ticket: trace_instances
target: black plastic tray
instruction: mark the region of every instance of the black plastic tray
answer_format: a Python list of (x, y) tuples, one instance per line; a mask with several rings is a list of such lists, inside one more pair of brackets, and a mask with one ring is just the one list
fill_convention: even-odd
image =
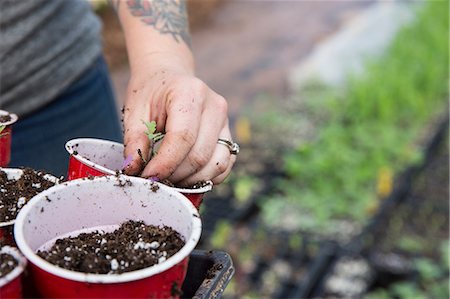
[(214, 251), (196, 250), (191, 253), (186, 278), (182, 287), (182, 298), (192, 298), (199, 299), (220, 298), (231, 279), (234, 273), (234, 269), (231, 257), (228, 253), (221, 251)]

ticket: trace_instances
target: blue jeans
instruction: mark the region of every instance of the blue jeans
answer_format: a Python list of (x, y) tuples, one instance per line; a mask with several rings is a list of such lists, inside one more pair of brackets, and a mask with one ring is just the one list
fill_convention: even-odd
[(43, 170), (57, 176), (66, 176), (69, 156), (64, 146), (67, 141), (74, 138), (85, 137), (99, 138), (122, 142), (122, 131), (118, 115), (114, 96), (106, 64), (103, 58), (99, 58), (86, 72), (51, 103), (29, 116), (19, 119), (12, 129), (12, 149), (10, 167), (30, 167), (37, 170)]

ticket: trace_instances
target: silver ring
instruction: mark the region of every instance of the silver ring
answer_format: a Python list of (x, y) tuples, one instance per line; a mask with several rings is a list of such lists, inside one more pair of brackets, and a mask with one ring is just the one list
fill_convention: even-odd
[(227, 146), (230, 152), (230, 154), (235, 155), (237, 155), (238, 154), (240, 150), (240, 146), (235, 142), (230, 141), (230, 140), (219, 138), (217, 142), (219, 144), (221, 144)]

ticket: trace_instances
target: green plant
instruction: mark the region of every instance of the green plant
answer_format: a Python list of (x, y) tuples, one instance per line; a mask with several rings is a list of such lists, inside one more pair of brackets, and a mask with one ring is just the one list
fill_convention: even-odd
[(425, 293), (421, 290), (419, 289), (417, 285), (412, 282), (404, 281), (406, 282), (400, 282), (393, 285), (390, 289), (391, 296), (394, 296), (395, 298), (404, 299), (414, 298), (421, 299), (426, 299), (427, 297)]
[[(148, 121), (146, 122), (142, 121), (143, 123), (146, 127), (146, 131), (144, 131), (144, 133), (148, 138), (150, 142), (150, 146), (152, 150), (151, 155), (149, 160), (158, 152), (155, 148), (155, 144), (159, 141), (164, 137), (164, 134), (160, 132), (156, 132), (156, 129), (157, 125), (155, 121)], [(148, 160), (143, 157), (142, 152), (139, 148), (138, 153), (140, 157), (145, 164), (148, 163)]]
[(387, 289), (377, 289), (371, 292), (369, 292), (365, 298), (397, 298), (401, 299), (418, 298), (449, 298), (450, 293), (448, 284), (449, 266), (448, 262), (449, 256), (449, 244), (448, 239), (441, 241), (440, 248), (440, 254), (433, 259), (422, 257), (417, 257), (412, 259), (413, 265), (418, 275), (417, 279), (409, 281), (399, 281), (392, 284)]
[(242, 204), (243, 203), (247, 202), (251, 197), (255, 190), (258, 185), (258, 182), (256, 178), (252, 176), (246, 175), (244, 175), (234, 182), (233, 187), (234, 195), (237, 201)]
[(148, 122), (143, 122), (145, 125), (147, 129), (145, 132), (146, 135), (150, 141), (152, 145), (153, 145), (164, 137), (164, 134), (159, 132), (156, 132), (156, 126), (157, 126), (155, 121), (152, 121)]
[[(303, 141), (283, 157), (284, 168), (289, 177), (278, 183), (277, 198), (269, 200), (289, 199), (283, 203), (296, 205), (300, 209), (300, 213), (315, 218), (316, 231), (330, 226), (331, 220), (347, 219), (357, 223), (363, 223), (377, 208), (381, 200), (388, 195), (392, 185), (391, 178), (383, 174), (390, 173), (395, 174), (408, 165), (420, 162), (422, 157), (417, 141), (430, 121), (446, 109), (448, 94), (448, 38), (448, 2), (433, 1), (423, 5), (414, 23), (400, 31), (388, 51), (381, 57), (367, 63), (366, 72), (363, 76), (353, 77), (344, 92), (336, 91), (332, 94), (328, 89), (320, 105), (312, 102), (317, 99), (305, 100), (308, 111), (313, 115), (325, 118), (315, 137), (307, 142)], [(275, 215), (274, 209), (267, 208), (262, 210), (270, 213), (269, 217), (275, 224), (282, 214)], [(280, 208), (280, 204), (265, 202), (268, 206)], [(380, 184), (387, 188), (379, 189)]]
[(423, 239), (418, 236), (400, 235), (398, 241), (398, 247), (403, 250), (410, 252), (419, 252), (425, 249), (426, 247), (425, 243), (426, 243)]
[(417, 258), (414, 262), (415, 267), (419, 273), (421, 279), (426, 282), (428, 283), (439, 278), (442, 274), (442, 266), (440, 266), (435, 263), (431, 260), (427, 258)]
[(3, 131), (6, 127), (5, 125), (1, 125), (0, 128), (0, 137), (4, 136), (5, 135), (9, 134), (9, 132), (2, 133)]
[(232, 233), (232, 227), (230, 223), (224, 220), (220, 220), (216, 225), (216, 227), (210, 241), (213, 248), (224, 248), (230, 237)]

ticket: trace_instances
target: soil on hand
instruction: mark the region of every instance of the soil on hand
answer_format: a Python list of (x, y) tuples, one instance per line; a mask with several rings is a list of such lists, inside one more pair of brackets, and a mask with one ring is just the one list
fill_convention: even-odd
[(44, 251), (38, 251), (38, 255), (56, 266), (70, 270), (86, 273), (103, 274), (118, 274), (146, 268), (163, 262), (179, 251), (185, 244), (180, 234), (171, 228), (166, 226), (162, 227), (147, 225), (141, 221), (130, 221), (124, 223), (116, 230), (110, 233), (106, 233), (98, 231), (90, 233), (83, 233), (75, 237), (70, 237), (57, 240), (53, 246), (48, 250)]
[(18, 266), (18, 262), (14, 257), (9, 254), (3, 253), (1, 253), (0, 256), (0, 278), (4, 277), (5, 276)]
[(22, 206), (26, 204), (32, 197), (56, 184), (45, 178), (45, 172), (39, 172), (29, 168), (24, 168), (22, 176), (18, 179), (8, 179), (7, 174), (3, 171), (0, 170), (0, 222), (7, 222), (15, 219)]
[(12, 117), (11, 119), (11, 116), (8, 114), (4, 115), (0, 115), (0, 124), (5, 123), (11, 121)]

